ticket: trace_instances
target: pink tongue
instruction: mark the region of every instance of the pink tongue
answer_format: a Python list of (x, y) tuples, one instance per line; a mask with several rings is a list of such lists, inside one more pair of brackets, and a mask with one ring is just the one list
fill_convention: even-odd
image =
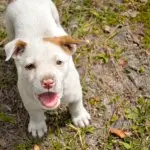
[(40, 94), (39, 97), (40, 100), (44, 106), (49, 107), (54, 107), (56, 105), (58, 96), (56, 93), (48, 92), (46, 93)]

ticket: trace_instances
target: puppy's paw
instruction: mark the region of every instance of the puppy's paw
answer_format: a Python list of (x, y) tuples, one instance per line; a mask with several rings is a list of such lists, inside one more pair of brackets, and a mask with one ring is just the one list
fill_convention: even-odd
[(90, 120), (91, 118), (89, 113), (85, 110), (83, 111), (81, 111), (78, 116), (72, 118), (74, 124), (79, 127), (84, 127), (89, 125), (90, 124)]
[(37, 135), (40, 139), (44, 134), (45, 133), (47, 132), (47, 126), (45, 122), (46, 121), (39, 122), (35, 122), (31, 120), (30, 121), (28, 127), (28, 132), (31, 133), (33, 137), (37, 137)]

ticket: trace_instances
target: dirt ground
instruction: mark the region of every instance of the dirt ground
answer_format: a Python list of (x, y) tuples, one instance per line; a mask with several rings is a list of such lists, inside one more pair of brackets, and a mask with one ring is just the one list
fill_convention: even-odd
[[(54, 0), (58, 8), (62, 24), (69, 34), (77, 38), (90, 40), (89, 44), (78, 49), (74, 57), (74, 61), (81, 76), (85, 105), (92, 117), (91, 125), (84, 129), (80, 129), (73, 126), (68, 111), (67, 107), (62, 106), (56, 111), (47, 112), (47, 123), (49, 127), (49, 133), (42, 139), (34, 139), (27, 133), (28, 115), (20, 99), (16, 85), (17, 79), (16, 71), (13, 60), (5, 63), (4, 40), (7, 37), (4, 22), (5, 1), (1, 0), (0, 3), (0, 150), (29, 150), (33, 149), (34, 144), (38, 144), (42, 150), (116, 150), (124, 150), (128, 149), (135, 150), (150, 150), (150, 44), (150, 40), (147, 36), (148, 30), (150, 30), (150, 16), (150, 0), (85, 0)], [(125, 130), (132, 134), (122, 139), (109, 133), (110, 127)]]

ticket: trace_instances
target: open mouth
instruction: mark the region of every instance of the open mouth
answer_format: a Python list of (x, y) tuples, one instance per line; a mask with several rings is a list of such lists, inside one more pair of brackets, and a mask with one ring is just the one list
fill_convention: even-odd
[(39, 95), (38, 94), (38, 99), (39, 99), (43, 106), (45, 106), (49, 108), (51, 108), (55, 106), (57, 104), (58, 100), (59, 97), (57, 93), (51, 92), (47, 92), (43, 93)]

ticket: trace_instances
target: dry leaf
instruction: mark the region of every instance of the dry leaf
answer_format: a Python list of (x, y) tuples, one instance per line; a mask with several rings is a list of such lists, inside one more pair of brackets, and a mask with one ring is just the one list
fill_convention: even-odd
[(34, 147), (34, 149), (32, 150), (40, 150), (40, 147), (39, 146), (35, 144)]
[(89, 104), (96, 105), (100, 102), (100, 101), (98, 97), (94, 97), (92, 98), (91, 98), (89, 102), (91, 103)]
[(120, 137), (120, 138), (124, 138), (128, 136), (131, 136), (131, 133), (123, 130), (121, 130), (114, 128), (110, 128), (110, 133), (114, 134)]
[(121, 67), (125, 67), (125, 66), (127, 62), (125, 60), (121, 59), (119, 60), (119, 64)]

